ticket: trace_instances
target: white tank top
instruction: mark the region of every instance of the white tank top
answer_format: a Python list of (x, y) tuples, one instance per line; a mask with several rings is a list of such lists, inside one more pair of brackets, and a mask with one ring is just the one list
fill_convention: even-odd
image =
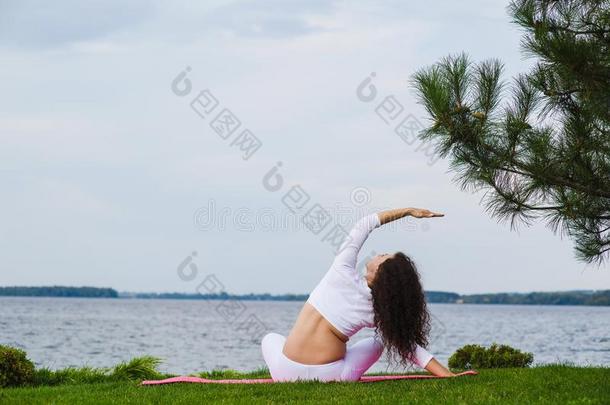
[(360, 219), (354, 226), (343, 243), (329, 270), (311, 293), (307, 302), (313, 306), (338, 330), (349, 338), (364, 327), (375, 327), (371, 291), (364, 276), (356, 270), (357, 255), (363, 244), (373, 230), (381, 225), (378, 214), (374, 213)]

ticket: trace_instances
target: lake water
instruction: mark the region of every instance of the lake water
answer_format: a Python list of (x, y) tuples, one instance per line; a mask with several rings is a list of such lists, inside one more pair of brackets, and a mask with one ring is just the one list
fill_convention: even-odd
[[(249, 370), (264, 366), (259, 346), (261, 335), (269, 330), (287, 335), (301, 306), (302, 302), (169, 300), (0, 297), (0, 343), (23, 348), (37, 365), (55, 369), (70, 366), (85, 366), (107, 367), (140, 355), (152, 355), (165, 359), (160, 370), (179, 374), (222, 368)], [(493, 342), (504, 343), (535, 354), (535, 363), (568, 362), (580, 365), (610, 365), (610, 307), (475, 305), (431, 304), (433, 328), (429, 350), (443, 363), (459, 347), (472, 343), (488, 345)], [(362, 330), (351, 341), (372, 335), (372, 330)], [(389, 370), (382, 359), (372, 370)]]

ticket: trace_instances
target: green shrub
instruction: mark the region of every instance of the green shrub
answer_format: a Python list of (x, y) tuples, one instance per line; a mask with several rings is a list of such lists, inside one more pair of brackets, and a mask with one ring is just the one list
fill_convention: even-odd
[(9, 387), (17, 387), (32, 384), (34, 373), (34, 364), (27, 358), (26, 353), (22, 350), (8, 346), (0, 345), (0, 388)]
[(488, 349), (479, 345), (467, 345), (457, 350), (450, 358), (448, 363), (450, 368), (463, 369), (506, 368), (519, 368), (528, 367), (533, 361), (533, 354), (524, 352), (506, 345), (500, 345), (493, 343)]

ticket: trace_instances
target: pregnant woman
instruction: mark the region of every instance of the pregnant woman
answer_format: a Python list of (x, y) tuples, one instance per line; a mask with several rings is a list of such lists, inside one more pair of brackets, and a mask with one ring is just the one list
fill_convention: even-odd
[[(315, 380), (324, 381), (357, 381), (379, 359), (385, 347), (391, 356), (402, 364), (414, 363), (438, 376), (455, 376), (449, 370), (436, 361), (426, 349), (430, 323), (423, 290), (417, 270), (411, 259), (401, 252), (376, 256), (366, 263), (366, 274), (361, 276), (356, 269), (357, 255), (371, 231), (382, 225), (407, 216), (419, 218), (443, 217), (443, 215), (423, 209), (404, 208), (375, 213), (364, 217), (357, 222), (341, 247), (329, 270), (309, 296), (287, 338), (276, 333), (269, 333), (262, 340), (263, 357), (275, 381)], [(364, 327), (376, 328), (375, 337), (364, 339), (348, 347), (347, 343), (350, 337)]]

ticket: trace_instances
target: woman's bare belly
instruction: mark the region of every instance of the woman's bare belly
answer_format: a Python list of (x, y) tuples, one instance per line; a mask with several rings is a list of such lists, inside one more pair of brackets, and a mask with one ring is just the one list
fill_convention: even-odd
[(331, 325), (311, 304), (305, 303), (286, 341), (283, 352), (291, 360), (304, 364), (324, 364), (333, 362), (342, 359), (345, 355), (348, 338)]

